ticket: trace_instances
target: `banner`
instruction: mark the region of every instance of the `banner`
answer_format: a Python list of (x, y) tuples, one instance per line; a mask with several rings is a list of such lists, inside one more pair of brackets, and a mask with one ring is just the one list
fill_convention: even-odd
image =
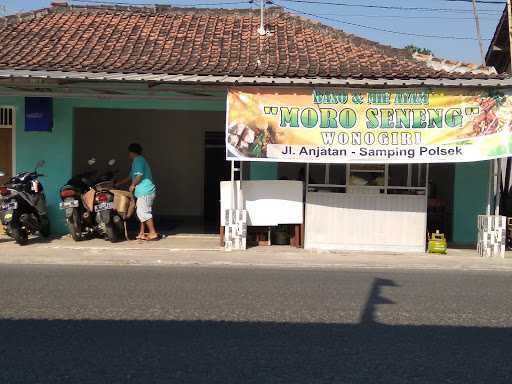
[(47, 132), (51, 132), (53, 127), (53, 99), (46, 97), (25, 97), (25, 131)]
[(230, 89), (227, 98), (227, 114), (226, 143), (228, 160), (309, 162), (330, 163), (423, 163), (475, 161), (510, 156), (512, 152), (512, 96), (500, 90), (431, 89), (311, 89), (248, 87)]

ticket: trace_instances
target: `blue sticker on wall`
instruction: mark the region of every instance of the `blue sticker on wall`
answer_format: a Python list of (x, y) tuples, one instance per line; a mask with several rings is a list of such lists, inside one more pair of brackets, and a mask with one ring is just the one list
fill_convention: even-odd
[(52, 98), (42, 97), (25, 97), (25, 131), (50, 132), (53, 126), (53, 102)]

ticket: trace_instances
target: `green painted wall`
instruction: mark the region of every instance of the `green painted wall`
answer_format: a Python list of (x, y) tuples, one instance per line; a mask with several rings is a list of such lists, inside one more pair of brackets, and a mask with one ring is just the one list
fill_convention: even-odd
[(151, 100), (147, 99), (133, 100), (109, 99), (100, 99), (86, 98), (78, 99), (70, 98), (68, 99), (61, 99), (70, 103), (73, 107), (80, 108), (99, 108), (122, 109), (149, 109), (160, 110), (164, 109), (177, 110), (194, 110), (217, 111), (225, 111), (225, 101), (223, 100), (204, 101), (190, 100)]
[(72, 172), (73, 112), (72, 104), (67, 100), (55, 99), (53, 103), (53, 127), (52, 132), (24, 132), (24, 104), (20, 107), (19, 119), (21, 119), (17, 125), (16, 140), (16, 167), (19, 171), (32, 169), (37, 162), (42, 159), (46, 162), (45, 167), (40, 171), (47, 176), (41, 179), (46, 192), (50, 220), (53, 234), (59, 234), (66, 233), (65, 221), (58, 205), (60, 201), (59, 189), (69, 178)]
[(480, 161), (482, 162), (462, 163), (455, 164), (454, 191), (453, 224), (453, 241), (455, 244), (466, 245), (476, 244), (477, 238), (477, 215), (481, 214), (485, 214), (487, 201), (489, 170), (489, 161)]
[(49, 213), (53, 234), (61, 234), (66, 232), (65, 223), (58, 206), (60, 201), (59, 194), (59, 189), (69, 178), (72, 168), (72, 135), (73, 109), (72, 104), (69, 100), (61, 99), (54, 99), (53, 108), (54, 123), (52, 132), (25, 132), (25, 106), (23, 97), (0, 97), (0, 104), (16, 106), (15, 158), (16, 172), (32, 170), (39, 160), (43, 160), (47, 163), (40, 171), (46, 176), (40, 179), (44, 187), (47, 198)]
[[(73, 98), (54, 98), (53, 107), (54, 126), (52, 132), (25, 132), (24, 103), (24, 97), (0, 97), (0, 105), (14, 105), (16, 109), (17, 122), (16, 131), (16, 171), (32, 170), (38, 160), (45, 160), (46, 164), (42, 171), (46, 176), (42, 181), (46, 192), (53, 235), (61, 235), (67, 233), (64, 217), (58, 206), (60, 201), (59, 188), (71, 177), (73, 162), (73, 142), (74, 108), (81, 108), (144, 109), (153, 109), (225, 111), (225, 101), (220, 100), (210, 101), (180, 100), (143, 100), (98, 99), (88, 98), (79, 99)], [(112, 129), (122, 129), (122, 127), (112, 127)]]
[(257, 162), (250, 162), (250, 180), (277, 180), (278, 176), (278, 170), (277, 163)]

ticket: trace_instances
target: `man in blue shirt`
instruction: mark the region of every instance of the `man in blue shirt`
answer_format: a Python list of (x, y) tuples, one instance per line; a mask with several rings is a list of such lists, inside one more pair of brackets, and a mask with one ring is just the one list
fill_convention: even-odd
[[(159, 239), (159, 235), (156, 231), (152, 213), (152, 208), (156, 194), (156, 187), (153, 181), (151, 169), (147, 161), (142, 155), (142, 146), (137, 143), (133, 143), (128, 146), (129, 157), (132, 161), (131, 169), (128, 178), (120, 183), (126, 183), (131, 182), (129, 189), (137, 199), (137, 215), (140, 222), (140, 227), (137, 239), (140, 240), (154, 241)], [(148, 234), (144, 231), (147, 226)]]

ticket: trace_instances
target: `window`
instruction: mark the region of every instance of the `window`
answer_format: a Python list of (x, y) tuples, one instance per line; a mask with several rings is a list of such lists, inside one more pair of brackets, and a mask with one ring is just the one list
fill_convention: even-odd
[(424, 195), (427, 187), (426, 183), (428, 168), (428, 164), (312, 164), (308, 164), (309, 178), (308, 191), (323, 191), (370, 194), (420, 194)]
[(14, 128), (15, 126), (15, 109), (14, 107), (4, 106), (0, 106), (0, 128)]

